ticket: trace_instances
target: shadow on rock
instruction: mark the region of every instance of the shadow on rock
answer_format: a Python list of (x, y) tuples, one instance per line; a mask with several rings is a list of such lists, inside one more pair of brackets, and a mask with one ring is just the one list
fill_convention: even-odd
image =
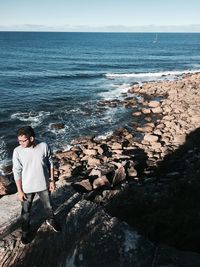
[(141, 233), (152, 240), (174, 246), (179, 249), (190, 250), (200, 252), (200, 232), (199, 228), (200, 222), (200, 174), (200, 127), (187, 136), (186, 142), (172, 153), (166, 156), (162, 162), (160, 162), (150, 178), (146, 178), (141, 182), (137, 184), (131, 183), (119, 194), (110, 201), (107, 205), (107, 211), (113, 215), (118, 217), (127, 222)]

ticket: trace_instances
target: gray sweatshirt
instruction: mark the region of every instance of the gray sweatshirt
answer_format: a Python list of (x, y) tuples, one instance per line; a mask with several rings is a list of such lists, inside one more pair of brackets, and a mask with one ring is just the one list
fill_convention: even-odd
[(22, 188), (25, 193), (30, 193), (42, 191), (48, 188), (49, 182), (49, 169), (53, 167), (53, 162), (50, 149), (45, 142), (38, 142), (34, 147), (30, 147), (24, 148), (20, 145), (14, 149), (13, 154), (13, 172), (15, 181), (22, 179)]

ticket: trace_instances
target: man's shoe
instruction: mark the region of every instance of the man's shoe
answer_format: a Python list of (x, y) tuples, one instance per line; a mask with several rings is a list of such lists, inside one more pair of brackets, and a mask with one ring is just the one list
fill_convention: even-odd
[(28, 232), (22, 232), (21, 240), (22, 244), (26, 245), (26, 244), (30, 243), (29, 236), (28, 237)]
[(56, 232), (61, 232), (61, 227), (55, 219), (47, 219), (46, 222), (48, 226), (50, 226), (51, 229)]

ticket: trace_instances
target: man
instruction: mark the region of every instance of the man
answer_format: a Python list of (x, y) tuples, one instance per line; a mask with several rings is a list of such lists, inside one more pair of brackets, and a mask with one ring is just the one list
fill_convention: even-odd
[(58, 232), (61, 230), (59, 226), (54, 217), (52, 206), (50, 200), (50, 192), (54, 192), (55, 188), (53, 161), (51, 156), (51, 152), (48, 146), (45, 142), (39, 142), (35, 140), (35, 133), (32, 127), (26, 126), (19, 129), (17, 134), (19, 145), (14, 149), (13, 154), (13, 171), (14, 177), (16, 184), (18, 193), (18, 197), (21, 202), (22, 208), (21, 212), (22, 226), (22, 234), (21, 241), (25, 244), (29, 242), (28, 239), (30, 227), (30, 213), (32, 204), (35, 194), (37, 194), (42, 202), (44, 208), (47, 215), (47, 219), (46, 222), (54, 231)]

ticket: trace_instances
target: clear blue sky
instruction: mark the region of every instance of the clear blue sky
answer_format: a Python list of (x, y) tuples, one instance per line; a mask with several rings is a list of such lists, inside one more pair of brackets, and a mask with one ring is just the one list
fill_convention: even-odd
[(114, 0), (0, 0), (0, 30), (8, 29), (31, 30), (45, 29), (50, 30), (90, 30), (103, 30), (130, 31), (154, 28), (161, 29), (170, 29), (171, 26), (177, 29), (183, 26), (190, 31), (193, 28), (200, 29), (200, 0)]

